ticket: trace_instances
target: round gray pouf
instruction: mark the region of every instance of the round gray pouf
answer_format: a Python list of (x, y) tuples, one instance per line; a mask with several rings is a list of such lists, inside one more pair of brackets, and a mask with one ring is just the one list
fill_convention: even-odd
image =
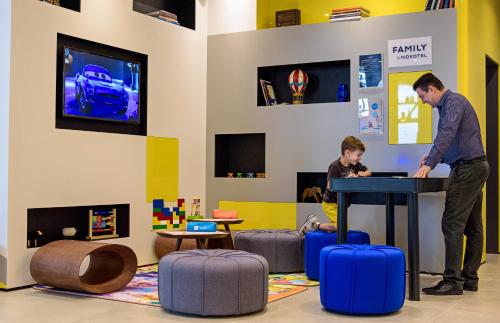
[(222, 316), (239, 315), (259, 311), (265, 308), (268, 298), (268, 275), (269, 271), (267, 261), (261, 256), (242, 251), (217, 249), (192, 250), (175, 252), (163, 257), (160, 262), (158, 272), (159, 277), (158, 292), (161, 305), (165, 309), (175, 312), (205, 316)]
[(261, 255), (268, 261), (270, 273), (285, 273), (302, 272), (304, 269), (304, 238), (299, 236), (298, 231), (288, 230), (250, 230), (237, 232), (234, 239), (235, 245), (235, 249), (249, 252)]

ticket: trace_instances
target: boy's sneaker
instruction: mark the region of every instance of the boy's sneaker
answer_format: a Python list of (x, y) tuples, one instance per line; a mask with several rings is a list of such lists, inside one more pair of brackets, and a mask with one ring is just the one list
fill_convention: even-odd
[(317, 216), (313, 214), (310, 214), (306, 219), (299, 229), (299, 235), (303, 237), (309, 231), (313, 230), (317, 230), (320, 222)]

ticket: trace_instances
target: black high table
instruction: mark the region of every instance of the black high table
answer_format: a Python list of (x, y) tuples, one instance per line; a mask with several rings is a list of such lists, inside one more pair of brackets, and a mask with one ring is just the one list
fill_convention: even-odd
[(338, 193), (338, 220), (337, 243), (341, 244), (346, 242), (347, 234), (347, 206), (346, 193), (350, 193), (349, 198), (352, 204), (359, 204), (355, 200), (363, 200), (373, 195), (385, 194), (386, 216), (386, 243), (393, 246), (395, 241), (394, 224), (394, 212), (395, 198), (403, 194), (407, 195), (408, 215), (408, 256), (409, 288), (409, 299), (416, 301), (420, 300), (420, 285), (419, 274), (420, 270), (419, 261), (419, 226), (418, 193), (447, 191), (448, 185), (448, 178), (420, 178), (398, 177), (354, 177), (352, 178), (331, 178), (330, 183), (330, 189)]

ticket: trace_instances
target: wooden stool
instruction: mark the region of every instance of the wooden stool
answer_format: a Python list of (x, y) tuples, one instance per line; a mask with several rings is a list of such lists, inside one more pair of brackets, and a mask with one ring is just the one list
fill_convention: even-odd
[[(39, 283), (63, 289), (100, 294), (119, 290), (127, 285), (133, 278), (137, 269), (137, 257), (130, 247), (116, 244), (107, 244), (83, 241), (65, 240), (58, 240), (41, 247), (33, 256), (30, 265), (31, 276)], [(82, 263), (88, 255), (90, 258), (88, 270), (80, 277), (80, 268)]]

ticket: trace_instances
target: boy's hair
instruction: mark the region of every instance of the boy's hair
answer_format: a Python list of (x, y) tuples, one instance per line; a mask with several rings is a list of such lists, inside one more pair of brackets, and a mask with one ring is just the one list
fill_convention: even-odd
[(353, 136), (348, 136), (342, 141), (341, 148), (341, 153), (343, 156), (346, 150), (352, 151), (359, 150), (363, 152), (365, 151), (365, 147), (363, 143), (357, 138)]
[(444, 89), (444, 85), (443, 84), (436, 76), (431, 73), (427, 73), (423, 75), (418, 79), (417, 79), (413, 85), (413, 90), (416, 91), (418, 87), (419, 88), (425, 92), (428, 92), (430, 84), (439, 90), (443, 90)]

